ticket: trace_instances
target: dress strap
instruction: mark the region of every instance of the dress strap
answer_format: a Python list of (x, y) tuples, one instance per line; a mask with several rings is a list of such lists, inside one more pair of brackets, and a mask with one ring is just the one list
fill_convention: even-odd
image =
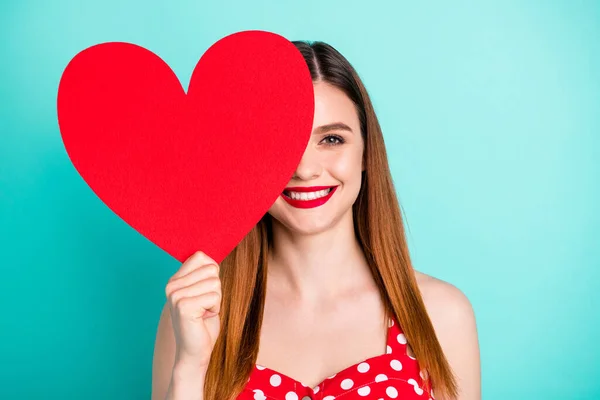
[(407, 340), (398, 322), (393, 316), (388, 319), (387, 347), (387, 353), (406, 354), (406, 350)]

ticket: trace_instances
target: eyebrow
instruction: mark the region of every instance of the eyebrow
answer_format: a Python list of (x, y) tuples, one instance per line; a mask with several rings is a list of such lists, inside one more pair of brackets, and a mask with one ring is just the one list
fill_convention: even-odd
[(337, 122), (333, 123), (320, 126), (316, 128), (315, 129), (313, 133), (324, 133), (336, 130), (345, 130), (351, 132), (353, 132), (351, 128), (347, 125), (341, 122)]

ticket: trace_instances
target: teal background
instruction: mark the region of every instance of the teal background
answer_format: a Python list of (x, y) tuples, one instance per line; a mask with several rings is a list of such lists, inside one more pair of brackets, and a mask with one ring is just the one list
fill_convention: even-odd
[(196, 61), (213, 42), (233, 32), (249, 29), (270, 30), (291, 39), (323, 40), (333, 45), (354, 64), (369, 90), (382, 125), (396, 185), (406, 219), (409, 241), (416, 269), (455, 284), (469, 297), (475, 309), (480, 337), (483, 399), (600, 399), (598, 372), (600, 325), (597, 286), (600, 281), (600, 178), (600, 3), (592, 1), (403, 2), (321, 1), (192, 2), (120, 1), (87, 2), (60, 0), (45, 2), (32, 0), (0, 4), (1, 97), (0, 118), (0, 304), (0, 399), (150, 399), (153, 344), (167, 280), (181, 265), (119, 219), (93, 194), (71, 164), (62, 145), (56, 117), (56, 94), (61, 73), (73, 56), (94, 43), (126, 40), (154, 51), (173, 68), (186, 88)]

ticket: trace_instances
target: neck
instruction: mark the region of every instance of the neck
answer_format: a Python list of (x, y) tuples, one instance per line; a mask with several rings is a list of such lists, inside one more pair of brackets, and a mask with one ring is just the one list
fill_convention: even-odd
[(269, 253), (267, 290), (280, 294), (297, 304), (316, 305), (324, 300), (336, 298), (354, 288), (363, 287), (372, 281), (372, 276), (362, 250), (354, 232), (352, 209), (335, 225), (326, 231), (308, 235), (290, 231), (273, 218), (273, 245)]

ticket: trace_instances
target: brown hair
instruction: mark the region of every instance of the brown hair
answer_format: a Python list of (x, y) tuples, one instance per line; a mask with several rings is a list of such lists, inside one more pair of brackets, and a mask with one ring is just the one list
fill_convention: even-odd
[[(420, 293), (411, 262), (398, 201), (390, 172), (382, 132), (366, 89), (351, 64), (333, 47), (323, 42), (293, 41), (304, 57), (309, 68), (313, 81), (324, 81), (342, 90), (355, 104), (365, 145), (363, 174), (360, 192), (353, 206), (353, 215), (355, 232), (381, 295), (387, 316), (394, 315), (401, 326), (422, 370), (427, 370), (426, 384), (434, 388), (438, 398), (455, 398), (457, 391), (456, 382), (437, 338)], [(220, 264), (223, 299), (221, 309), (221, 331), (215, 345), (205, 379), (205, 400), (234, 400), (245, 386), (256, 363), (265, 297), (268, 253), (272, 242), (271, 217), (267, 212), (258, 223)]]

